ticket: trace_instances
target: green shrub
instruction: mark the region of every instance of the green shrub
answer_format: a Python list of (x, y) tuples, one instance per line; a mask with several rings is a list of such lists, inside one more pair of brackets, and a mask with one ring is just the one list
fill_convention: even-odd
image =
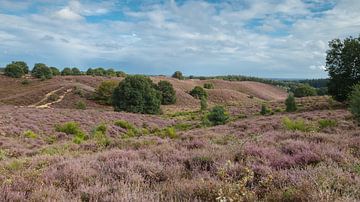
[(283, 122), (283, 126), (288, 130), (293, 131), (298, 131), (307, 132), (314, 131), (314, 127), (311, 125), (307, 123), (302, 119), (293, 120), (289, 119), (291, 118), (285, 117), (282, 122)]
[(174, 89), (172, 84), (170, 82), (166, 81), (160, 81), (157, 86), (157, 89), (161, 92), (162, 98), (161, 104), (165, 105), (174, 104), (176, 103), (176, 93)]
[(206, 83), (202, 86), (206, 89), (214, 89), (214, 87), (213, 83)]
[(24, 135), (26, 138), (35, 139), (39, 136), (37, 134), (30, 130), (28, 130), (24, 132)]
[(318, 119), (319, 128), (321, 129), (329, 127), (335, 127), (337, 125), (337, 121), (336, 120), (324, 119), (320, 119), (319, 121)]
[(119, 77), (126, 77), (127, 76), (125, 72), (121, 71), (116, 71), (116, 76)]
[(203, 97), (207, 98), (208, 96), (207, 92), (200, 86), (198, 86), (194, 87), (190, 92), (190, 95), (194, 97), (194, 98), (201, 99), (201, 97)]
[(61, 72), (59, 71), (60, 70), (55, 67), (50, 67), (51, 73), (52, 71), (53, 76), (57, 76), (61, 75)]
[(210, 121), (211, 125), (218, 125), (225, 124), (229, 119), (230, 118), (228, 113), (226, 111), (222, 106), (215, 106), (215, 108), (214, 106), (208, 115), (207, 114), (207, 119)]
[(67, 67), (65, 68), (61, 71), (61, 75), (64, 76), (68, 76), (73, 74), (71, 69)]
[(176, 79), (183, 80), (184, 78), (184, 77), (182, 73), (183, 72), (177, 71), (171, 76), (174, 78), (178, 78)]
[(354, 86), (352, 91), (349, 97), (349, 103), (350, 111), (354, 117), (359, 123), (360, 121), (360, 84), (358, 84)]
[(166, 138), (175, 139), (179, 137), (176, 132), (176, 129), (173, 127), (165, 127), (167, 128), (163, 128), (162, 130), (155, 132), (155, 135), (158, 136), (162, 138)]
[(27, 85), (30, 84), (30, 81), (27, 79), (25, 79), (21, 81), (22, 86), (23, 85)]
[(316, 89), (312, 87), (308, 84), (298, 84), (300, 85), (296, 88), (295, 88), (294, 92), (294, 96), (296, 97), (300, 97), (313, 96), (317, 95), (317, 93)]
[(5, 160), (7, 157), (7, 152), (5, 150), (1, 149), (0, 150), (0, 161)]
[(132, 124), (124, 120), (117, 120), (114, 124), (117, 126), (122, 128), (125, 129), (129, 130), (130, 128), (131, 130), (135, 129), (135, 126)]
[(263, 115), (269, 115), (273, 114), (272, 110), (267, 108), (268, 107), (264, 104), (263, 103), (261, 109), (260, 114)]
[(99, 146), (106, 147), (109, 145), (110, 145), (111, 142), (107, 135), (106, 136), (107, 126), (104, 124), (100, 124), (93, 130), (92, 135), (92, 136), (95, 140)]
[(13, 63), (9, 64), (5, 67), (4, 72), (5, 75), (11, 77), (16, 78), (20, 78), (25, 75), (24, 71), (22, 67)]
[(115, 111), (124, 111), (136, 113), (155, 114), (159, 114), (161, 111), (160, 107), (161, 103), (161, 93), (155, 89), (155, 86), (151, 80), (147, 77), (139, 75), (134, 75), (132, 76), (127, 76), (124, 80), (120, 82), (118, 87), (114, 91), (113, 96), (112, 103), (114, 107)]
[(83, 102), (83, 101), (79, 101), (75, 103), (75, 105), (76, 109), (85, 110), (86, 108), (86, 103)]
[(78, 68), (74, 67), (71, 69), (72, 76), (73, 75), (77, 76), (82, 74), (80, 70)]
[(203, 96), (202, 95), (200, 102), (200, 110), (203, 111), (207, 110), (208, 105), (207, 102), (207, 98)]
[(292, 93), (290, 93), (285, 101), (286, 109), (287, 112), (293, 112), (297, 110), (297, 107), (294, 96)]
[(53, 77), (52, 70), (44, 64), (42, 63), (38, 63), (36, 64), (35, 64), (33, 69), (31, 73), (33, 77), (43, 79), (49, 79)]
[(74, 122), (68, 122), (61, 125), (57, 125), (55, 126), (55, 130), (58, 132), (62, 132), (67, 134), (68, 135), (74, 135), (74, 142), (78, 144), (82, 142), (82, 141), (87, 139), (87, 135), (81, 130), (78, 123)]
[(95, 101), (96, 99), (99, 103), (104, 104), (111, 105), (112, 103), (112, 98), (115, 88), (118, 86), (119, 82), (114, 80), (108, 80), (101, 82), (101, 83), (95, 90)]

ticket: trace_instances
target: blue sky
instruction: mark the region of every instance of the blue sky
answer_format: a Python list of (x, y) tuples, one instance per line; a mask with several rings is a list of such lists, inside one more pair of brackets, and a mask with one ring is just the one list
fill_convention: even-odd
[(324, 66), (328, 41), (334, 38), (360, 35), (360, 0), (210, 0), (192, 0), (110, 0), (106, 1), (72, 0), (0, 0), (0, 67), (14, 60), (25, 60), (31, 67), (35, 63), (40, 62), (61, 68), (77, 66), (84, 70), (90, 67), (110, 67), (130, 73), (159, 74), (168, 75), (179, 69), (186, 75), (222, 75), (235, 74), (277, 78), (315, 78), (326, 77)]

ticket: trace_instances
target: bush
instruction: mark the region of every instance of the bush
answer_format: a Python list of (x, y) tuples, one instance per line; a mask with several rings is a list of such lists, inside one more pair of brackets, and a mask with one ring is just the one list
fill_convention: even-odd
[(358, 84), (354, 86), (352, 91), (349, 97), (349, 103), (350, 111), (358, 122), (360, 122), (360, 84)]
[(24, 135), (26, 138), (35, 139), (39, 136), (37, 134), (30, 130), (24, 132)]
[(134, 130), (136, 127), (132, 124), (124, 120), (117, 120), (114, 124), (119, 127), (120, 127), (124, 129), (130, 130)]
[(53, 74), (52, 75), (52, 70), (44, 64), (42, 63), (39, 63), (35, 64), (33, 69), (32, 72), (31, 71), (33, 77), (43, 79), (48, 79), (52, 78)]
[(108, 127), (104, 124), (100, 124), (94, 129), (92, 135), (95, 140), (99, 146), (106, 147), (109, 145), (110, 145), (110, 139), (109, 139), (106, 134), (107, 128)]
[(24, 69), (19, 65), (14, 63), (14, 62), (12, 63), (7, 65), (4, 70), (4, 74), (7, 76), (15, 78), (20, 78), (25, 75)]
[(136, 113), (155, 114), (159, 114), (161, 110), (160, 111), (161, 99), (161, 93), (155, 89), (155, 86), (149, 78), (144, 76), (138, 75), (132, 76), (127, 76), (124, 80), (120, 82), (118, 87), (114, 91), (112, 99), (112, 103), (114, 107), (115, 111), (124, 111)]
[(80, 70), (78, 68), (74, 67), (71, 69), (71, 71), (72, 75), (76, 75), (74, 76), (81, 75), (82, 74)]
[(61, 75), (61, 72), (59, 71), (60, 70), (55, 67), (50, 67), (51, 71), (53, 75), (53, 76), (57, 76)]
[(319, 121), (318, 119), (319, 128), (321, 129), (329, 127), (335, 127), (337, 125), (337, 121), (336, 120), (324, 119), (320, 119)]
[(311, 125), (307, 123), (302, 119), (292, 120), (287, 117), (286, 116), (283, 120), (283, 126), (288, 130), (294, 131), (298, 131), (307, 132), (314, 131), (314, 127)]
[(64, 76), (68, 76), (73, 74), (71, 69), (69, 68), (65, 68), (61, 71), (61, 75)]
[(201, 111), (205, 111), (206, 110), (208, 106), (207, 102), (207, 98), (203, 96), (202, 95), (200, 102), (200, 109)]
[(287, 112), (293, 112), (297, 110), (297, 107), (294, 96), (292, 93), (290, 93), (285, 101), (286, 109)]
[(214, 89), (214, 85), (211, 83), (206, 83), (202, 86), (206, 89)]
[(78, 123), (74, 122), (68, 122), (61, 125), (57, 125), (55, 126), (55, 130), (58, 132), (62, 132), (68, 135), (74, 135), (73, 140), (74, 143), (79, 144), (81, 143), (88, 138), (86, 134), (80, 128)]
[(317, 95), (317, 93), (316, 89), (312, 87), (308, 84), (300, 84), (294, 91), (294, 96), (296, 97), (300, 97), (313, 96)]
[(177, 71), (171, 76), (174, 78), (178, 78), (176, 79), (183, 80), (184, 78), (184, 77), (182, 73), (183, 72)]
[(104, 81), (96, 88), (95, 93), (95, 99), (101, 103), (102, 104), (112, 105), (112, 98), (115, 88), (118, 86), (119, 82), (114, 80), (107, 80), (105, 81)]
[(162, 97), (162, 101), (161, 104), (166, 105), (172, 104), (176, 103), (176, 93), (174, 89), (172, 84), (170, 82), (166, 81), (160, 81), (157, 86), (157, 88), (161, 93)]
[(194, 98), (201, 99), (201, 97), (203, 97), (207, 98), (208, 96), (207, 92), (200, 86), (198, 86), (194, 87), (190, 92), (190, 95), (194, 97)]
[(126, 73), (122, 71), (116, 71), (116, 76), (119, 77), (126, 77)]
[(25, 79), (21, 81), (22, 86), (23, 85), (27, 85), (30, 84), (30, 81), (27, 79)]
[(163, 129), (156, 132), (155, 133), (156, 136), (158, 136), (162, 138), (166, 138), (175, 139), (179, 137), (176, 132), (176, 129), (173, 127), (167, 127)]
[(207, 118), (213, 126), (214, 125), (219, 125), (224, 124), (228, 121), (229, 117), (229, 116), (225, 109), (221, 106), (215, 106), (210, 112), (207, 116)]
[(264, 104), (263, 103), (261, 109), (260, 114), (263, 115), (267, 115), (268, 114), (268, 110), (266, 105)]
[(82, 101), (78, 101), (78, 103), (77, 101), (75, 105), (76, 109), (85, 110), (86, 108), (86, 103), (85, 103)]

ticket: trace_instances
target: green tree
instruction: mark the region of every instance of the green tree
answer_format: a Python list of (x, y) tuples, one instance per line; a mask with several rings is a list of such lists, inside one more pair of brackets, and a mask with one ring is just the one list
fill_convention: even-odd
[(112, 103), (114, 107), (115, 111), (124, 111), (137, 113), (154, 114), (159, 114), (161, 110), (160, 111), (161, 99), (161, 93), (155, 89), (155, 84), (147, 77), (139, 75), (133, 75), (131, 76), (127, 76), (124, 80), (120, 82), (118, 87), (114, 90)]
[(294, 92), (294, 96), (297, 97), (302, 97), (313, 96), (317, 95), (317, 93), (316, 89), (312, 87), (308, 84), (298, 84), (300, 85), (296, 88), (295, 88)]
[(203, 97), (207, 98), (208, 96), (207, 92), (200, 86), (198, 86), (194, 87), (190, 92), (190, 96), (191, 94), (194, 98), (201, 99), (201, 97)]
[(24, 71), (22, 67), (16, 64), (12, 63), (10, 64), (9, 64), (5, 67), (4, 72), (5, 75), (11, 77), (16, 78), (20, 78), (25, 75)]
[(171, 76), (174, 78), (178, 78), (176, 79), (183, 80), (184, 78), (184, 77), (182, 73), (183, 72), (177, 71)]
[(229, 116), (225, 109), (221, 106), (216, 106), (214, 107), (213, 107), (207, 117), (207, 118), (212, 124), (213, 125), (219, 125), (224, 124), (228, 121), (229, 117)]
[(160, 102), (164, 105), (167, 105), (176, 103), (176, 92), (173, 87), (173, 86), (170, 82), (166, 81), (160, 81), (157, 86), (157, 89), (161, 92), (162, 98), (162, 102)]
[(72, 75), (78, 76), (76, 75), (81, 75), (82, 74), (80, 70), (78, 68), (74, 67), (71, 69)]
[(342, 41), (339, 39), (335, 39), (329, 42), (329, 47), (331, 48), (327, 51), (326, 64), (326, 69), (328, 72), (330, 79), (328, 85), (328, 93), (333, 96), (336, 100), (341, 101), (345, 101), (352, 89), (352, 86), (360, 82), (360, 35), (357, 39), (352, 37), (347, 38)]
[(116, 71), (116, 76), (119, 77), (126, 77), (126, 73), (122, 71)]
[(33, 77), (44, 79), (48, 79), (52, 78), (53, 75), (51, 69), (44, 64), (42, 63), (36, 63), (34, 66), (34, 67), (31, 73)]
[(113, 77), (117, 76), (115, 70), (111, 68), (106, 70), (106, 75), (112, 77)]
[(96, 88), (95, 93), (95, 99), (99, 101), (100, 103), (105, 104), (111, 105), (112, 103), (112, 98), (115, 88), (118, 86), (119, 82), (114, 80), (107, 80), (105, 81), (104, 81)]
[(73, 74), (71, 69), (67, 67), (65, 68), (61, 71), (61, 75), (66, 76), (72, 75)]
[(21, 61), (14, 61), (11, 63), (21, 67), (24, 73), (24, 74), (28, 74), (29, 72), (29, 68), (27, 64), (25, 62)]
[(53, 76), (57, 76), (61, 75), (60, 71), (55, 67), (50, 67), (50, 68), (52, 72)]
[(285, 101), (286, 109), (287, 112), (293, 112), (297, 110), (297, 106), (295, 100), (295, 98), (293, 93), (290, 93)]
[(351, 93), (349, 97), (349, 105), (351, 113), (352, 113), (356, 120), (360, 122), (360, 83), (356, 85), (352, 88), (352, 89)]

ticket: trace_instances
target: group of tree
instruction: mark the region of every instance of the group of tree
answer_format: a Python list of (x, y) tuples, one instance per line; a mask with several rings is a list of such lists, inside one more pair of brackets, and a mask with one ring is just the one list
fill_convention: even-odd
[(86, 75), (96, 76), (100, 76), (115, 77), (125, 77), (126, 75), (127, 74), (122, 71), (115, 71), (115, 70), (111, 68), (109, 69), (105, 69), (101, 67), (97, 68), (93, 68), (95, 69), (90, 68), (86, 71)]
[(29, 68), (25, 62), (19, 61), (13, 61), (13, 62), (7, 65), (4, 70), (4, 74), (7, 76), (15, 78), (20, 78), (26, 74), (30, 73), (29, 72)]
[(153, 83), (151, 79), (148, 77), (140, 75), (132, 75), (127, 77), (120, 82), (111, 80), (102, 82), (96, 90), (95, 93), (95, 99), (104, 104), (113, 105), (115, 111), (123, 111), (136, 113), (151, 114), (159, 114), (161, 110), (160, 109), (161, 104), (164, 105), (174, 104), (176, 101), (176, 92), (173, 87), (171, 83), (167, 81), (161, 81), (157, 84)]

